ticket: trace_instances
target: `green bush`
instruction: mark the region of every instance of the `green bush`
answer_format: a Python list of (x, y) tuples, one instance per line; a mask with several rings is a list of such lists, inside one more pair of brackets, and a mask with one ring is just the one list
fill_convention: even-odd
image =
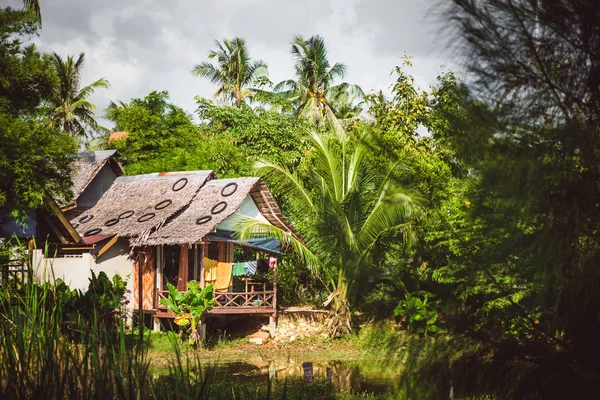
[(441, 329), (435, 324), (438, 316), (437, 311), (434, 310), (438, 302), (430, 301), (433, 297), (431, 293), (420, 291), (411, 293), (406, 291), (404, 300), (400, 301), (394, 312), (396, 316), (401, 318), (402, 322), (405, 323), (409, 331), (415, 333), (423, 333), (423, 334), (440, 332)]

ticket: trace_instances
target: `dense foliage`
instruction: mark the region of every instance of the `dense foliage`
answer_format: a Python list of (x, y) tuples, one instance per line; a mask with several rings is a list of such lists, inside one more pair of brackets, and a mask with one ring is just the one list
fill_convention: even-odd
[(297, 119), (290, 115), (280, 113), (259, 107), (254, 109), (246, 106), (238, 108), (227, 106), (217, 106), (205, 99), (197, 98), (199, 116), (203, 122), (201, 128), (207, 136), (226, 137), (231, 137), (235, 144), (243, 153), (247, 161), (252, 162), (262, 158), (268, 158), (276, 161), (286, 166), (293, 167), (299, 165), (304, 156), (307, 146), (303, 141), (313, 128), (305, 119)]
[(539, 354), (540, 346), (556, 357), (564, 357), (584, 369), (593, 366), (600, 349), (594, 338), (600, 334), (599, 250), (598, 239), (599, 226), (598, 189), (600, 181), (599, 137), (600, 94), (598, 83), (600, 56), (598, 52), (600, 4), (593, 1), (563, 1), (517, 2), (505, 0), (491, 0), (477, 3), (455, 0), (449, 9), (460, 37), (461, 50), (468, 56), (468, 67), (474, 78), (474, 90), (496, 114), (496, 130), (462, 130), (449, 133), (448, 139), (458, 158), (477, 174), (472, 211), (466, 223), (482, 240), (469, 258), (474, 268), (468, 269), (487, 282), (490, 292), (486, 301), (473, 310), (486, 317), (485, 329), (497, 340), (510, 340), (528, 354)]
[(192, 117), (179, 107), (170, 103), (168, 93), (164, 91), (151, 93), (143, 99), (133, 99), (128, 103), (112, 104), (106, 111), (107, 118), (114, 122), (116, 130), (128, 132), (128, 137), (109, 143), (110, 147), (120, 150), (127, 174), (135, 174), (168, 171), (213, 169), (220, 177), (239, 175), (246, 167), (242, 153), (227, 136), (204, 135), (197, 125), (193, 124)]
[[(467, 86), (451, 72), (442, 73), (430, 91), (419, 89), (408, 72), (410, 57), (392, 71), (396, 78), (389, 97), (380, 92), (364, 96), (359, 87), (339, 82), (348, 68), (342, 63), (330, 63), (323, 37), (295, 37), (291, 51), (295, 77), (274, 86), (267, 79), (265, 62), (251, 60), (247, 43), (241, 37), (216, 43), (217, 49), (208, 56), (218, 64), (200, 63), (194, 73), (218, 85), (217, 97), (233, 104), (224, 106), (198, 96), (195, 116), (172, 103), (165, 91), (113, 104), (105, 111), (114, 131), (127, 132), (120, 140), (110, 141), (107, 133), (96, 139), (94, 146), (119, 149), (127, 174), (182, 170), (213, 169), (221, 178), (254, 174), (263, 175), (301, 238), (256, 223), (247, 225), (241, 236), (270, 235), (285, 241), (291, 253), (281, 276), (280, 299), (324, 303), (332, 308), (332, 335), (351, 330), (352, 311), (361, 311), (369, 318), (393, 319), (398, 327), (417, 335), (441, 337), (445, 333), (467, 337), (464, 352), (479, 359), (529, 368), (570, 365), (575, 386), (597, 381), (595, 361), (600, 353), (600, 274), (599, 270), (600, 106), (600, 5), (590, 0), (535, 1), (499, 0), (454, 0), (444, 3), (456, 49), (464, 55), (471, 79)], [(0, 11), (0, 206), (15, 214), (42, 205), (46, 196), (69, 198), (69, 162), (77, 146), (73, 138), (97, 129), (92, 105), (85, 100), (95, 87), (107, 86), (103, 80), (79, 89), (82, 56), (78, 60), (39, 53), (34, 46), (24, 46), (21, 40), (39, 32), (39, 6), (25, 1), (38, 15), (7, 9)], [(450, 350), (435, 358), (432, 369), (450, 368)]]
[(38, 52), (33, 45), (27, 46), (23, 45), (21, 36), (28, 37), (36, 33), (37, 26), (28, 13), (7, 8), (0, 10), (0, 69), (2, 73), (0, 88), (0, 175), (0, 206), (15, 216), (22, 215), (25, 211), (45, 205), (45, 197), (52, 195), (68, 199), (71, 195), (69, 162), (76, 150), (76, 143), (68, 135), (54, 128), (44, 103), (51, 98), (54, 89), (55, 79), (54, 71), (48, 57)]

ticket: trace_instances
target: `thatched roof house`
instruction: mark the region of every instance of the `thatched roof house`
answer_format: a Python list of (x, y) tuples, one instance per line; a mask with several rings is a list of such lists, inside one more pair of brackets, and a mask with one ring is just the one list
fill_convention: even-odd
[(87, 209), (94, 206), (107, 189), (108, 190), (117, 177), (124, 175), (124, 171), (117, 159), (118, 155), (117, 150), (107, 150), (103, 151), (80, 152), (72, 164), (73, 196), (70, 202), (59, 200), (60, 207), (67, 213), (70, 220), (79, 215)]
[[(202, 285), (212, 280), (206, 277), (205, 262), (217, 267), (217, 275), (224, 279), (221, 286), (216, 285), (214, 314), (230, 314), (249, 313), (276, 316), (276, 267), (272, 282), (254, 282), (251, 270), (243, 280), (236, 274), (238, 292), (234, 291), (233, 262), (253, 264), (255, 272), (259, 261), (264, 261), (265, 254), (274, 257), (281, 255), (279, 241), (258, 238), (241, 243), (234, 235), (240, 217), (253, 219), (276, 226), (297, 237), (295, 230), (289, 221), (283, 217), (278, 205), (266, 185), (260, 178), (250, 177), (219, 179), (213, 171), (182, 171), (116, 177), (94, 205), (81, 214), (71, 218), (70, 222), (87, 246), (94, 246), (94, 253), (83, 260), (89, 264), (89, 269), (83, 268), (81, 260), (77, 265), (54, 261), (53, 273), (75, 287), (82, 287), (87, 281), (90, 271), (105, 271), (110, 277), (116, 273), (124, 277), (129, 276), (128, 285), (133, 294), (131, 307), (152, 314), (155, 318), (172, 317), (168, 310), (161, 308), (160, 299), (166, 295), (167, 283), (173, 284), (180, 290), (186, 290), (189, 280), (196, 280)], [(94, 163), (90, 160), (82, 160), (79, 172), (87, 171), (92, 175), (102, 163), (97, 156)], [(241, 246), (242, 250), (234, 253), (234, 246)], [(245, 290), (240, 293), (240, 284), (245, 285)]]

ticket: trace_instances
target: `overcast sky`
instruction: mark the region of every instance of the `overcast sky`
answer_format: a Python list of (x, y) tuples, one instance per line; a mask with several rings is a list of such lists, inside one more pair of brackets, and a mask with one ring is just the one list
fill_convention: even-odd
[[(91, 99), (97, 106), (97, 113), (102, 115), (110, 100), (128, 101), (133, 97), (142, 97), (154, 90), (168, 90), (174, 103), (193, 113), (195, 109), (194, 95), (211, 97), (217, 88), (207, 81), (192, 76), (190, 72), (195, 64), (207, 60), (208, 51), (214, 47), (214, 40), (238, 36), (247, 39), (252, 59), (261, 59), (268, 63), (270, 77), (273, 83), (293, 77), (290, 43), (296, 33), (308, 37), (318, 34), (324, 37), (328, 48), (330, 62), (344, 62), (349, 69), (345, 81), (361, 85), (365, 91), (388, 90), (394, 79), (390, 72), (405, 53), (413, 58), (413, 67), (410, 71), (423, 89), (435, 82), (436, 76), (452, 65), (451, 54), (441, 51), (437, 21), (431, 16), (433, 0), (157, 0), (41, 0), (43, 28), (39, 37), (34, 40), (42, 51), (55, 52), (63, 56), (85, 52), (86, 62), (83, 77), (84, 85), (103, 76), (111, 82), (111, 89), (98, 89)], [(20, 8), (22, 3), (16, 0), (0, 0), (4, 4)]]

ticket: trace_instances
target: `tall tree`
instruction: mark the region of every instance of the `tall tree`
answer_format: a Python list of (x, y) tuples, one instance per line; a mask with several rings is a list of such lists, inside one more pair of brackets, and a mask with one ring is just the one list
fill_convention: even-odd
[(297, 167), (303, 158), (306, 150), (306, 145), (303, 140), (314, 127), (305, 120), (299, 120), (288, 114), (275, 111), (271, 109), (267, 110), (261, 107), (250, 107), (218, 106), (207, 100), (200, 98), (196, 98), (198, 105), (198, 115), (203, 122), (200, 127), (205, 134), (212, 136), (231, 135), (236, 146), (245, 154), (245, 158), (252, 162), (265, 158), (291, 168)]
[(275, 86), (274, 91), (294, 104), (296, 108), (296, 115), (305, 117), (312, 122), (318, 125), (329, 123), (339, 131), (343, 130), (334, 104), (335, 100), (341, 101), (344, 93), (349, 94), (348, 98), (360, 101), (364, 96), (362, 89), (358, 86), (345, 83), (334, 85), (335, 79), (344, 77), (347, 69), (346, 65), (338, 62), (331, 66), (329, 61), (324, 39), (318, 35), (305, 40), (302, 36), (296, 36), (292, 43), (291, 52), (294, 59), (296, 80), (288, 80), (281, 82)]
[(332, 304), (331, 319), (329, 324), (331, 336), (337, 336), (351, 331), (350, 310), (356, 282), (360, 276), (372, 266), (373, 252), (377, 244), (391, 240), (391, 233), (401, 231), (404, 237), (409, 236), (410, 224), (417, 207), (414, 199), (395, 179), (400, 163), (395, 164), (385, 170), (376, 169), (368, 160), (366, 147), (363, 142), (366, 138), (350, 142), (341, 142), (338, 138), (325, 136), (314, 133), (308, 139), (311, 145), (311, 158), (307, 161), (310, 167), (294, 172), (278, 164), (265, 161), (256, 164), (256, 170), (281, 193), (287, 193), (283, 197), (297, 219), (298, 225), (305, 243), (300, 242), (290, 234), (270, 225), (253, 221), (243, 221), (241, 231), (242, 239), (255, 235), (266, 235), (291, 244), (325, 280), (330, 285), (331, 293), (326, 305)]
[(76, 61), (73, 56), (68, 56), (65, 62), (56, 52), (51, 59), (58, 77), (58, 85), (51, 100), (51, 104), (53, 108), (53, 116), (56, 126), (75, 137), (83, 137), (88, 135), (88, 131), (97, 132), (102, 132), (103, 128), (99, 126), (95, 118), (95, 105), (88, 101), (89, 96), (98, 88), (109, 88), (109, 83), (106, 79), (102, 78), (80, 89), (81, 83), (81, 76), (84, 64), (85, 54), (81, 53)]
[[(517, 331), (522, 338), (544, 340), (549, 351), (559, 350), (569, 355), (574, 370), (584, 370), (586, 366), (594, 367), (600, 351), (599, 337), (600, 281), (600, 208), (597, 201), (600, 196), (600, 39), (600, 2), (589, 0), (484, 0), (480, 1), (452, 0), (444, 17), (449, 16), (458, 38), (454, 41), (463, 53), (473, 80), (473, 87), (497, 111), (502, 124), (498, 132), (488, 133), (481, 142), (479, 131), (461, 139), (450, 137), (452, 143), (477, 141), (482, 144), (475, 153), (457, 152), (482, 178), (477, 216), (485, 222), (484, 234), (488, 232), (496, 238), (495, 250), (476, 264), (492, 272), (498, 265), (512, 270), (512, 280), (495, 282), (502, 292), (510, 294), (521, 288), (527, 288), (525, 300), (514, 295), (507, 302), (521, 313), (522, 323), (511, 328), (508, 332)], [(494, 230), (503, 234), (494, 236)]]
[(71, 194), (70, 166), (73, 154), (77, 148), (74, 139), (52, 127), (43, 106), (49, 99), (52, 94), (54, 78), (52, 68), (48, 60), (31, 45), (25, 47), (20, 38), (31, 36), (39, 29), (28, 12), (5, 8), (0, 10), (0, 68), (2, 72), (0, 80), (0, 177), (0, 207), (14, 216), (23, 216), (26, 211), (39, 207), (43, 207), (47, 196), (68, 198)]
[(40, 0), (22, 0), (23, 6), (24, 6), (26, 10), (28, 10), (33, 13), (37, 22), (41, 25), (42, 20), (41, 15)]
[(260, 85), (268, 81), (267, 76), (267, 64), (261, 60), (252, 61), (250, 57), (246, 41), (237, 37), (231, 40), (224, 39), (222, 43), (217, 40), (214, 42), (218, 50), (210, 50), (209, 55), (209, 59), (216, 59), (217, 65), (205, 61), (195, 66), (191, 73), (195, 76), (209, 79), (211, 83), (219, 85), (218, 90), (214, 93), (215, 97), (221, 97), (232, 102), (238, 107), (253, 95), (253, 85)]
[(22, 115), (36, 112), (42, 101), (46, 101), (51, 95), (54, 85), (52, 70), (47, 59), (39, 53), (34, 45), (24, 46), (20, 37), (28, 37), (37, 33), (39, 28), (28, 12), (9, 8), (0, 9), (0, 69), (2, 76), (0, 86), (0, 108), (7, 112)]
[(119, 150), (125, 162), (125, 169), (128, 174), (133, 174), (180, 170), (212, 169), (221, 177), (240, 176), (250, 169), (250, 163), (232, 137), (226, 131), (216, 135), (205, 133), (193, 123), (191, 116), (182, 109), (170, 102), (168, 92), (150, 92), (145, 98), (135, 98), (127, 102), (111, 103), (106, 112), (106, 117), (115, 123), (115, 130), (129, 132), (126, 138), (110, 142), (110, 146)]

